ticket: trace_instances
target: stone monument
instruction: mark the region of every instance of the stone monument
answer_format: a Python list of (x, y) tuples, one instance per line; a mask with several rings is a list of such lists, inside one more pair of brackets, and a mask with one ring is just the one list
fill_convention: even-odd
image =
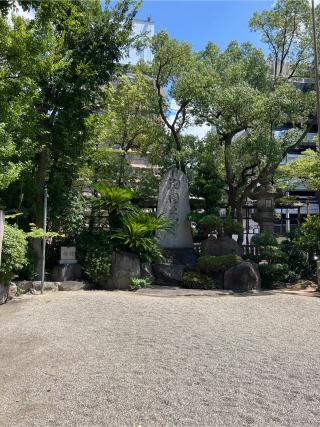
[(79, 280), (81, 277), (81, 268), (76, 259), (76, 247), (60, 247), (60, 256), (59, 265), (55, 266), (53, 270), (53, 277), (54, 281), (58, 282), (71, 281)]
[(168, 218), (172, 224), (172, 230), (159, 233), (158, 238), (159, 245), (166, 250), (168, 257), (171, 258), (171, 262), (177, 264), (192, 264), (195, 260), (194, 248), (192, 235), (191, 224), (187, 217), (190, 212), (189, 193), (187, 179), (184, 173), (176, 168), (173, 168), (166, 173), (161, 182), (159, 189), (157, 213), (158, 216), (162, 215)]

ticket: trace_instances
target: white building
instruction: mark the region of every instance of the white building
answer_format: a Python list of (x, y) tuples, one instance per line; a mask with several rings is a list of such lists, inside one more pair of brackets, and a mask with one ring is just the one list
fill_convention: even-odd
[[(142, 49), (138, 49), (134, 47), (130, 47), (128, 57), (124, 58), (123, 63), (128, 63), (133, 65), (137, 64), (141, 59), (147, 62), (151, 62), (153, 58), (153, 55), (150, 47), (143, 47)], [(133, 29), (133, 36), (140, 36), (153, 37), (155, 33), (155, 26), (153, 20), (152, 22), (150, 17), (146, 20), (140, 20), (138, 19), (134, 20)]]

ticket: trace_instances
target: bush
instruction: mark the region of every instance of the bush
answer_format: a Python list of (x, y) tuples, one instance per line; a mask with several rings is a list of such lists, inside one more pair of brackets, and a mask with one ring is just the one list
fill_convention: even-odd
[(259, 247), (272, 246), (278, 246), (278, 243), (276, 239), (273, 234), (269, 233), (264, 233), (266, 234), (261, 234), (253, 236), (251, 242), (254, 245)]
[(198, 258), (197, 265), (200, 271), (207, 274), (218, 272), (222, 272), (225, 271), (234, 265), (242, 260), (241, 257), (234, 255), (229, 255), (227, 256), (203, 256)]
[(236, 220), (230, 217), (228, 217), (223, 220), (223, 230), (226, 235), (230, 237), (232, 237), (233, 234), (237, 235), (241, 235), (243, 232), (243, 226)]
[(151, 284), (151, 280), (148, 278), (132, 278), (130, 281), (130, 290), (135, 291), (142, 288), (146, 288), (150, 286)]
[(259, 266), (261, 276), (262, 286), (266, 288), (272, 288), (273, 283), (277, 282), (290, 283), (297, 281), (299, 278), (299, 274), (295, 273), (296, 272), (290, 270), (290, 268), (287, 264), (275, 263), (261, 263)]
[(190, 220), (196, 223), (199, 237), (206, 238), (210, 234), (216, 234), (219, 236), (226, 235), (231, 237), (234, 233), (235, 234), (239, 235), (243, 233), (243, 228), (241, 224), (236, 220), (230, 217), (222, 218), (214, 214), (210, 214), (206, 215), (199, 213), (192, 213), (188, 216)]
[(5, 224), (4, 228), (4, 232), (2, 252), (2, 261), (0, 269), (0, 283), (8, 285), (10, 282), (17, 274), (27, 262), (26, 254), (27, 250), (27, 245), (26, 234), (15, 226)]
[(77, 253), (77, 257), (81, 266), (88, 277), (89, 280), (96, 283), (100, 280), (104, 280), (111, 276), (111, 270), (112, 248), (110, 244), (110, 235), (108, 231), (102, 229), (92, 230), (93, 231), (86, 230), (79, 235), (76, 241)]
[(276, 246), (264, 246), (261, 250), (260, 255), (260, 259), (263, 260), (274, 263), (286, 263), (288, 260), (288, 255), (283, 251), (282, 251), (280, 247)]
[(296, 236), (293, 240), (293, 244), (298, 248), (308, 253), (309, 257), (309, 261), (312, 263), (313, 255), (320, 255), (320, 218), (317, 216), (309, 216), (306, 220), (302, 225)]
[(99, 282), (100, 280), (104, 280), (111, 276), (111, 267), (112, 255), (108, 252), (102, 251), (98, 249), (90, 249), (85, 256), (83, 268), (89, 279), (95, 283)]
[(209, 290), (214, 288), (215, 286), (214, 281), (208, 276), (202, 273), (196, 272), (187, 272), (183, 275), (183, 279), (182, 281), (183, 285), (185, 288), (196, 289), (202, 289)]
[[(262, 287), (271, 288), (274, 282), (292, 283), (296, 281), (307, 271), (306, 260), (306, 254), (298, 250), (290, 239), (286, 240), (280, 245), (272, 234), (263, 234), (252, 237), (252, 243), (261, 248), (260, 249), (260, 255), (256, 256), (254, 261), (259, 263), (260, 262), (259, 267), (261, 275)], [(263, 263), (261, 261), (268, 261)]]

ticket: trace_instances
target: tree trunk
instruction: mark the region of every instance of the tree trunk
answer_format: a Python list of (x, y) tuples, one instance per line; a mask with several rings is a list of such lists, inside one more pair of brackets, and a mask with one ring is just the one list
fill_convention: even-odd
[[(237, 220), (241, 225), (243, 228), (243, 222), (242, 205), (242, 200), (237, 203), (236, 214), (236, 218)], [(237, 241), (239, 245), (241, 245), (243, 244), (244, 236), (244, 231), (242, 230), (241, 234), (238, 235), (238, 237)]]
[(118, 186), (120, 187), (124, 187), (124, 175), (125, 163), (126, 151), (124, 151), (124, 152), (120, 154), (120, 162), (119, 169), (118, 182)]

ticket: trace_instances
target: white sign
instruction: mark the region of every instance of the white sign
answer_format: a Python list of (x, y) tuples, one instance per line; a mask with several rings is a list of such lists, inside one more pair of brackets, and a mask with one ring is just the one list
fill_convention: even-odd
[(4, 231), (4, 212), (0, 210), (0, 267), (1, 265), (1, 260), (2, 246)]
[(62, 264), (75, 264), (77, 263), (76, 256), (76, 248), (74, 247), (61, 247), (60, 255), (60, 259), (59, 263)]

